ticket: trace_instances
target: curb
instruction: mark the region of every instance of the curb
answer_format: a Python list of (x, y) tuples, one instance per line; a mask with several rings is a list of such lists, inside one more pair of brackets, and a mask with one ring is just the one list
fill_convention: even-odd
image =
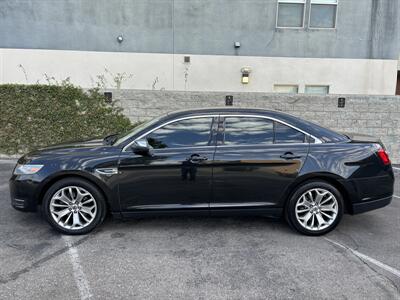
[(22, 155), (12, 155), (0, 154), (0, 162), (5, 163), (16, 163), (17, 161)]

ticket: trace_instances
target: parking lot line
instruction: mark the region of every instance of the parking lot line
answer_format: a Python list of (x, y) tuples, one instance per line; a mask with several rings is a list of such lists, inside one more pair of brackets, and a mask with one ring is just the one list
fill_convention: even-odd
[(79, 255), (77, 249), (73, 244), (70, 237), (68, 236), (63, 235), (62, 237), (68, 248), (68, 251), (72, 265), (73, 269), (73, 275), (77, 286), (79, 291), (80, 299), (83, 299), (82, 300), (91, 298), (92, 296), (88, 282), (82, 268), (80, 261)]
[(400, 168), (396, 167), (391, 167), (395, 170), (396, 170), (400, 171)]
[(393, 197), (400, 198), (400, 196), (394, 195), (393, 196)]
[(375, 259), (357, 251), (336, 241), (334, 241), (330, 239), (325, 237), (324, 239), (333, 244), (343, 249), (348, 250), (354, 255), (359, 258), (365, 262), (368, 262), (373, 264), (390, 273), (400, 278), (400, 270), (398, 270)]

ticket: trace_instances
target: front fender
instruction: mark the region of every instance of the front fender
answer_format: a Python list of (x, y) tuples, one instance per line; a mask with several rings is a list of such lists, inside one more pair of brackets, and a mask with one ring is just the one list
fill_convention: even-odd
[(67, 177), (79, 177), (84, 179), (92, 183), (100, 189), (104, 196), (106, 201), (110, 208), (111, 212), (120, 212), (120, 206), (118, 194), (118, 190), (117, 175), (109, 176), (102, 175), (95, 173), (91, 173), (81, 170), (63, 170), (54, 173), (50, 175), (38, 185), (38, 190), (36, 202), (40, 204), (46, 191), (47, 191), (49, 187), (57, 181)]

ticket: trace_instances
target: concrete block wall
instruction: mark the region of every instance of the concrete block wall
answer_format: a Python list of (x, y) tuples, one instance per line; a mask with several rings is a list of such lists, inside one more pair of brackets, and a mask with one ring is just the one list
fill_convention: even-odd
[[(400, 96), (384, 96), (328, 95), (324, 96), (310, 95), (300, 95), (253, 93), (194, 92), (158, 91), (130, 90), (111, 90), (113, 94), (113, 100), (124, 109), (124, 113), (130, 118), (132, 122), (144, 121), (168, 112), (177, 110), (206, 107), (225, 106), (225, 95), (233, 95), (233, 107), (241, 107), (262, 108), (286, 112), (319, 124), (337, 131), (354, 132), (372, 135), (380, 137), (389, 151), (393, 163), (400, 163)], [(338, 97), (345, 97), (346, 101), (344, 108), (338, 108)]]

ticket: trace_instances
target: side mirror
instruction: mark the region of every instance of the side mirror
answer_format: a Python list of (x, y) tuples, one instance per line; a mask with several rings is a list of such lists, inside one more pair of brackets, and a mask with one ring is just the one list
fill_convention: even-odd
[(148, 139), (141, 139), (136, 141), (131, 145), (131, 147), (132, 151), (136, 154), (145, 156), (150, 154), (150, 146), (147, 140)]

